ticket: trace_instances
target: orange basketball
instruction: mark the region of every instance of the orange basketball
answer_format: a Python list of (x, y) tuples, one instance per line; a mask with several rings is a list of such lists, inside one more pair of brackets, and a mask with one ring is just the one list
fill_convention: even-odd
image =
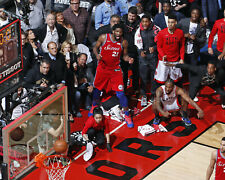
[(10, 132), (10, 136), (12, 140), (17, 141), (18, 141), (22, 140), (24, 136), (24, 132), (22, 128), (18, 127), (16, 128), (12, 131)]
[(65, 153), (68, 147), (68, 145), (66, 141), (64, 140), (56, 140), (54, 144), (54, 148), (55, 152), (60, 154), (61, 153)]

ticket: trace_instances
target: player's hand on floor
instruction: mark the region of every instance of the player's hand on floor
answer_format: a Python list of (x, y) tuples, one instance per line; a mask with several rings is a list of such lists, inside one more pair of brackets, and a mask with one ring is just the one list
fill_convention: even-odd
[(112, 152), (112, 150), (110, 144), (111, 143), (107, 143), (107, 145), (106, 146), (108, 151), (111, 152)]
[(199, 111), (197, 114), (198, 118), (200, 119), (204, 117), (204, 112), (203, 111)]
[(162, 113), (163, 116), (167, 118), (169, 118), (171, 115), (171, 113), (167, 111), (166, 111)]

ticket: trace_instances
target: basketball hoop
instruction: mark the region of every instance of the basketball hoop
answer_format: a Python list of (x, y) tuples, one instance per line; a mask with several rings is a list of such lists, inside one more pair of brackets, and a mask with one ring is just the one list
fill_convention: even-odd
[(48, 179), (51, 180), (65, 180), (65, 175), (67, 171), (71, 164), (71, 159), (64, 155), (54, 155), (46, 156), (41, 153), (35, 157), (36, 166), (39, 167), (44, 167), (48, 175)]

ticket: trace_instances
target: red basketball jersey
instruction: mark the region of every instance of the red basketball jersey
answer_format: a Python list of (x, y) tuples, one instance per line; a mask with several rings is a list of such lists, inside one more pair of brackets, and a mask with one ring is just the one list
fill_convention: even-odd
[(122, 52), (122, 41), (112, 41), (111, 36), (111, 34), (106, 34), (106, 40), (104, 44), (102, 45), (101, 50), (101, 54), (102, 58), (99, 62), (99, 65), (102, 66), (107, 69), (117, 69), (119, 68), (121, 52)]
[(225, 158), (221, 153), (219, 148), (217, 151), (217, 156), (216, 167), (215, 176), (215, 180), (225, 180)]

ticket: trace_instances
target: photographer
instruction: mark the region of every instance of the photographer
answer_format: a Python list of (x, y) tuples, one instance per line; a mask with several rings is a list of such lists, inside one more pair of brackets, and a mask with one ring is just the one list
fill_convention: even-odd
[(48, 60), (44, 59), (42, 59), (40, 63), (41, 64), (36, 64), (27, 74), (24, 79), (25, 81), (25, 88), (35, 88), (33, 87), (44, 88), (42, 89), (46, 88), (55, 83), (55, 76), (53, 72), (51, 71), (50, 67), (50, 63)]

